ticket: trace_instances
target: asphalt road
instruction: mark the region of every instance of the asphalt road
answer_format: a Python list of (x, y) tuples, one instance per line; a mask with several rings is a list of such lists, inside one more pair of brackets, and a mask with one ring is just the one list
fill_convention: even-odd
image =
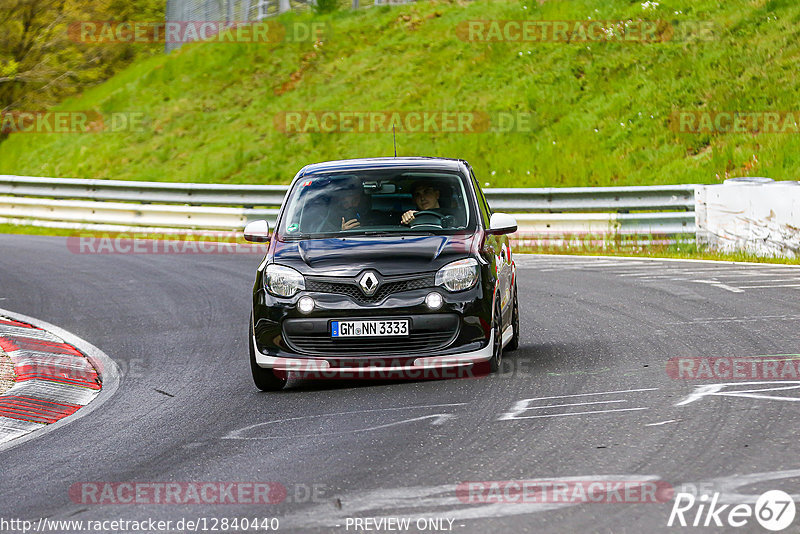
[[(289, 390), (272, 395), (256, 391), (249, 376), (246, 333), (252, 279), (261, 257), (250, 255), (81, 255), (69, 251), (63, 238), (2, 235), (0, 239), (0, 306), (53, 323), (96, 345), (119, 363), (124, 375), (118, 392), (96, 411), (64, 427), (0, 453), (0, 519), (145, 520), (213, 519), (278, 517), (281, 531), (354, 532), (348, 517), (441, 518), (455, 532), (665, 532), (673, 504), (526, 502), (469, 503), (458, 498), (456, 488), (465, 481), (663, 481), (680, 491), (695, 488), (719, 494), (719, 503), (752, 503), (764, 490), (781, 489), (800, 499), (800, 465), (797, 429), (800, 425), (800, 381), (746, 385), (739, 381), (674, 379), (667, 372), (668, 360), (683, 357), (739, 357), (800, 353), (800, 271), (783, 267), (518, 256), (522, 336), (520, 350), (508, 354), (503, 373), (490, 378), (419, 382), (291, 381)], [(273, 505), (223, 504), (86, 504), (70, 497), (70, 487), (81, 482), (259, 482), (276, 481), (287, 488), (288, 499)], [(753, 518), (736, 532), (766, 532)], [(717, 385), (714, 395), (690, 395), (709, 385)], [(786, 532), (799, 532), (800, 518)], [(697, 508), (685, 515), (692, 522)]]

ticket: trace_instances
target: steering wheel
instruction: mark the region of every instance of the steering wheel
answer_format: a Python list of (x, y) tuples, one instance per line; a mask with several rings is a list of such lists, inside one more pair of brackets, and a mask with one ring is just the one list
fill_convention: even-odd
[[(417, 211), (414, 215), (414, 218), (409, 227), (424, 226), (435, 226), (439, 228), (443, 227), (443, 222), (444, 216), (436, 211), (425, 210), (421, 211)], [(417, 222), (420, 218), (424, 219), (428, 217), (428, 221)], [(435, 219), (435, 221), (431, 221), (431, 219)]]

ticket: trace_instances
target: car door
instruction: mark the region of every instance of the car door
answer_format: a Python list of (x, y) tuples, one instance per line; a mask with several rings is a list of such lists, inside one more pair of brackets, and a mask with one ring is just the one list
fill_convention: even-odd
[[(503, 318), (503, 326), (510, 324), (512, 311), (511, 300), (512, 296), (513, 278), (512, 260), (510, 243), (507, 235), (486, 235), (485, 250), (490, 257), (497, 281), (497, 295), (500, 299), (501, 305), (501, 314)], [(475, 176), (471, 168), (470, 173), (477, 197), (484, 228), (489, 229), (492, 211)]]

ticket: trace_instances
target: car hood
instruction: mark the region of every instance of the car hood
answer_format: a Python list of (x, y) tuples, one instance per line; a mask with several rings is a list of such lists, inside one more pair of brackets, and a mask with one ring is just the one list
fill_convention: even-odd
[(313, 239), (297, 241), (276, 241), (273, 257), (275, 263), (291, 266), (306, 275), (339, 276), (355, 276), (366, 268), (374, 269), (386, 276), (433, 271), (450, 262), (466, 257), (471, 248), (473, 235), (437, 235), (433, 236), (350, 237), (346, 238)]

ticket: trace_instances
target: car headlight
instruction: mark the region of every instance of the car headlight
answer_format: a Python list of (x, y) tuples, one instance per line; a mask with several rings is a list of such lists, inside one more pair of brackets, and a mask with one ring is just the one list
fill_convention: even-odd
[(293, 268), (275, 264), (269, 264), (264, 271), (264, 284), (266, 288), (271, 294), (281, 297), (290, 297), (299, 291), (305, 289), (304, 276)]
[(479, 275), (479, 269), (478, 262), (473, 258), (468, 258), (450, 263), (441, 268), (436, 274), (434, 283), (438, 286), (442, 286), (449, 291), (454, 292), (470, 289), (476, 285)]

